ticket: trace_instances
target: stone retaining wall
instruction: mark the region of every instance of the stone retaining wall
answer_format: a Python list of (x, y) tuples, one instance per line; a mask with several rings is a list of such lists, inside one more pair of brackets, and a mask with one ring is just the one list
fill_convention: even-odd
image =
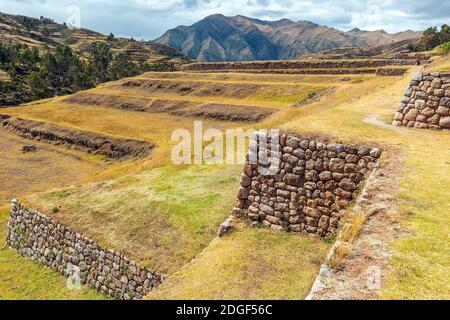
[(420, 64), (420, 60), (402, 59), (370, 59), (364, 60), (349, 60), (335, 61), (331, 60), (311, 61), (306, 60), (276, 61), (227, 62), (200, 62), (182, 65), (180, 69), (183, 71), (188, 71), (201, 70), (205, 71), (212, 70), (237, 70), (260, 69), (299, 69), (344, 68), (369, 68), (389, 66), (403, 66), (416, 65)]
[[(313, 233), (326, 237), (332, 237), (337, 229), (340, 218), (351, 201), (356, 198), (359, 188), (368, 173), (372, 171), (383, 151), (377, 148), (370, 148), (363, 146), (321, 142), (317, 139), (309, 139), (290, 133), (284, 134), (278, 139), (272, 134), (257, 133), (254, 137), (250, 147), (247, 163), (244, 167), (233, 215), (250, 218), (255, 225), (260, 224), (278, 230)], [(272, 156), (270, 161), (265, 161), (262, 165), (259, 160), (266, 155)], [(258, 162), (252, 161), (257, 154)], [(268, 143), (264, 142), (267, 137)]]
[(162, 275), (139, 266), (137, 262), (113, 250), (103, 248), (93, 241), (64, 226), (52, 218), (30, 209), (26, 208), (15, 200), (13, 200), (8, 225), (6, 243), (22, 255), (51, 268), (64, 275), (69, 276), (73, 279), (79, 279), (81, 284), (85, 284), (111, 297), (127, 300), (136, 300), (141, 298), (161, 283)]
[(322, 69), (230, 69), (208, 70), (189, 70), (189, 72), (196, 73), (202, 73), (206, 72), (211, 73), (240, 73), (263, 74), (294, 74), (317, 75), (334, 75), (357, 74), (373, 74), (381, 76), (399, 76), (404, 74), (409, 70), (406, 68), (355, 68), (351, 69), (347, 68), (331, 68), (325, 69), (326, 68)]
[(404, 95), (394, 117), (393, 125), (413, 127), (427, 129), (450, 129), (450, 73), (415, 73), (407, 89), (405, 90)]

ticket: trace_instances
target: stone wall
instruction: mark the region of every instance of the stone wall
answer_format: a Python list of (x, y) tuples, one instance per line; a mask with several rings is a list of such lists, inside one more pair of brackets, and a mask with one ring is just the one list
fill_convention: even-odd
[(162, 275), (140, 267), (138, 263), (113, 250), (101, 248), (98, 244), (66, 227), (55, 220), (36, 211), (26, 208), (15, 200), (13, 200), (8, 225), (6, 243), (22, 255), (51, 268), (66, 276), (70, 276), (74, 279), (78, 278), (82, 284), (86, 284), (92, 288), (112, 297), (126, 300), (139, 299), (161, 283)]
[(198, 73), (202, 73), (206, 72), (211, 73), (240, 73), (263, 74), (294, 74), (317, 75), (335, 75), (358, 74), (374, 74), (380, 76), (400, 76), (406, 73), (409, 70), (406, 68), (385, 68), (333, 68), (311, 69), (230, 69), (208, 70), (191, 70), (188, 72)]
[[(383, 151), (377, 148), (369, 148), (364, 146), (322, 142), (318, 139), (309, 139), (290, 133), (281, 135), (279, 139), (270, 134), (259, 133), (254, 135), (247, 161), (244, 167), (233, 215), (250, 218), (255, 225), (262, 224), (273, 229), (312, 233), (327, 237), (332, 237), (337, 229), (340, 218), (351, 201), (356, 198), (359, 189), (367, 174), (372, 171)], [(260, 157), (271, 156), (270, 161), (265, 161), (261, 164)], [(257, 154), (258, 162), (252, 161)], [(268, 143), (262, 143), (267, 136)]]
[(450, 129), (450, 73), (415, 73), (405, 92), (400, 104), (394, 117), (393, 125), (400, 126), (404, 126), (428, 129)]
[(228, 70), (269, 69), (306, 69), (339, 68), (371, 68), (389, 66), (401, 66), (416, 65), (420, 64), (420, 60), (402, 59), (369, 59), (365, 60), (361, 59), (357, 59), (353, 60), (344, 60), (340, 61), (328, 60), (309, 60), (272, 61), (228, 62), (200, 62), (182, 65), (181, 67), (181, 71), (189, 71)]

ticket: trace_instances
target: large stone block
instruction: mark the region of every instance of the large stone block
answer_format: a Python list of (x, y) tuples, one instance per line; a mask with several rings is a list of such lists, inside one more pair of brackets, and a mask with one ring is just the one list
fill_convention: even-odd
[(450, 116), (445, 116), (447, 117), (441, 117), (440, 121), (439, 122), (439, 126), (440, 126), (444, 129), (450, 129)]

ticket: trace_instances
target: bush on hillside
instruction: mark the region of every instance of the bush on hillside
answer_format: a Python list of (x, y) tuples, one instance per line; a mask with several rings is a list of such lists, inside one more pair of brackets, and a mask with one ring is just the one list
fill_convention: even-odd
[(450, 41), (450, 26), (445, 24), (441, 26), (441, 28), (439, 32), (436, 27), (430, 27), (424, 31), (423, 35), (419, 42), (414, 44), (409, 45), (408, 49), (413, 52), (425, 51), (433, 49), (440, 45)]
[(442, 55), (446, 55), (450, 53), (450, 42), (446, 42), (442, 44), (438, 47), (438, 52)]

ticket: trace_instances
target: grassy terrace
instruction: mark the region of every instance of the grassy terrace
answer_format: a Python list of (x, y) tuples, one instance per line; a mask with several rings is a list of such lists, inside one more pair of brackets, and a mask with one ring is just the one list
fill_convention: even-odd
[[(47, 191), (55, 186), (44, 181), (39, 188), (44, 192), (24, 197), (26, 204), (56, 218), (104, 245), (120, 250), (149, 266), (170, 275), (161, 287), (149, 295), (148, 299), (185, 298), (276, 298), (303, 299), (308, 292), (323, 258), (331, 244), (312, 238), (249, 228), (241, 224), (237, 231), (208, 245), (214, 237), (218, 225), (229, 215), (234, 202), (241, 166), (191, 166), (175, 168), (170, 165), (170, 133), (177, 128), (192, 129), (192, 119), (159, 113), (153, 114), (95, 106), (64, 103), (62, 97), (18, 108), (3, 109), (2, 113), (118, 136), (151, 141), (158, 145), (152, 158), (109, 165), (98, 169), (97, 174), (74, 181), (76, 185)], [(320, 98), (300, 107), (293, 106), (299, 97), (291, 100), (276, 92), (271, 96), (247, 96), (237, 99), (208, 95), (200, 97), (165, 93), (124, 90), (105, 85), (91, 91), (95, 93), (195, 101), (245, 104), (280, 108), (279, 112), (262, 122), (254, 125), (208, 120), (203, 122), (205, 128), (256, 127), (282, 127), (301, 132), (311, 132), (331, 135), (346, 142), (359, 142), (385, 145), (390, 150), (400, 149), (406, 153), (401, 188), (396, 196), (400, 202), (398, 217), (413, 234), (394, 243), (395, 254), (391, 260), (393, 271), (382, 293), (382, 298), (448, 298), (449, 289), (445, 276), (449, 273), (448, 248), (448, 205), (450, 178), (448, 133), (408, 129), (399, 131), (389, 126), (396, 106), (410, 77), (379, 77), (363, 75), (337, 76), (283, 75), (215, 73), (202, 75), (201, 81), (209, 85), (238, 84), (260, 84), (280, 88), (292, 87), (303, 88), (302, 94), (311, 90), (323, 90)], [(179, 72), (175, 73), (148, 73), (137, 78), (149, 80), (169, 80), (188, 83), (199, 75)], [(11, 260), (1, 260), (0, 267), (22, 263), (23, 258), (12, 256)], [(9, 281), (25, 276), (25, 270), (20, 269)], [(367, 123), (367, 118), (381, 122), (383, 126)], [(436, 61), (435, 68), (445, 65), (449, 61)], [(11, 295), (19, 294), (19, 290), (11, 289)], [(9, 179), (7, 170), (2, 177)]]
[[(423, 131), (419, 129), (397, 130), (389, 126), (395, 106), (398, 104), (410, 77), (406, 76), (402, 80), (385, 84), (381, 89), (366, 95), (357, 100), (351, 100), (352, 91), (347, 93), (349, 102), (328, 109), (325, 116), (320, 116), (312, 110), (305, 110), (304, 116), (287, 123), (284, 127), (297, 130), (327, 133), (333, 127), (333, 134), (348, 142), (354, 141), (356, 136), (359, 141), (375, 142), (405, 151), (406, 157), (403, 164), (403, 172), (400, 189), (396, 195), (399, 200), (398, 218), (413, 235), (398, 240), (392, 244), (394, 255), (390, 261), (393, 270), (381, 294), (381, 298), (392, 299), (449, 299), (450, 286), (446, 277), (450, 270), (448, 251), (449, 219), (450, 205), (448, 200), (450, 196), (450, 165), (448, 161), (450, 154), (448, 132)], [(367, 124), (367, 118), (380, 120), (388, 126), (383, 127)], [(433, 69), (448, 64), (448, 58), (435, 61)]]
[[(71, 187), (30, 197), (25, 200), (37, 210), (52, 215), (62, 222), (91, 237), (106, 247), (112, 247), (136, 259), (145, 265), (167, 274), (174, 272), (198, 254), (211, 240), (215, 235), (219, 224), (230, 214), (241, 170), (240, 166), (218, 166), (211, 167), (204, 165), (177, 169), (170, 167), (161, 167), (103, 182), (94, 183), (78, 187)], [(54, 207), (60, 210), (56, 213), (52, 213)]]
[(241, 224), (234, 233), (220, 240), (215, 240), (201, 253), (192, 261), (183, 267), (156, 290), (148, 295), (146, 299), (291, 299), (303, 299), (308, 292), (322, 261), (328, 250), (330, 245), (316, 238), (282, 233), (264, 229), (253, 229)]

